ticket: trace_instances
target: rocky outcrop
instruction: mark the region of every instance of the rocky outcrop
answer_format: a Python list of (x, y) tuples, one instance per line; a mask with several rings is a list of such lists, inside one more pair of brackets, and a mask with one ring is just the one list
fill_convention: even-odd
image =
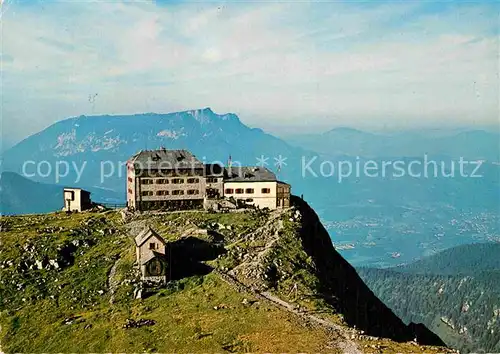
[(405, 325), (383, 302), (379, 300), (358, 275), (356, 271), (334, 248), (330, 236), (321, 223), (317, 215), (311, 207), (300, 198), (294, 197), (293, 202), (302, 215), (302, 227), (300, 234), (302, 244), (307, 254), (312, 258), (315, 265), (316, 274), (320, 281), (320, 291), (323, 297), (341, 313), (342, 313), (347, 324), (363, 331), (368, 335), (391, 338), (397, 341), (408, 341), (417, 339), (418, 343), (427, 345), (446, 346), (441, 339), (421, 324)]

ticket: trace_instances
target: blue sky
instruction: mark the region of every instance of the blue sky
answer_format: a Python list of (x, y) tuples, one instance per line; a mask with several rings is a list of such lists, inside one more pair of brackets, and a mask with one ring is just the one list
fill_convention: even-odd
[[(498, 102), (499, 5), (495, 2), (410, 1), (372, 2), (314, 2), (298, 1), (276, 2), (234, 2), (64, 1), (59, 2), (4, 0), (2, 6), (2, 114), (4, 139), (18, 140), (66, 117), (84, 114), (115, 114), (145, 112), (166, 112), (211, 106), (216, 113), (236, 112), (245, 123), (275, 132), (318, 130), (345, 125), (370, 129), (441, 125), (481, 127), (498, 123)], [(89, 94), (98, 94), (94, 102), (89, 102)]]

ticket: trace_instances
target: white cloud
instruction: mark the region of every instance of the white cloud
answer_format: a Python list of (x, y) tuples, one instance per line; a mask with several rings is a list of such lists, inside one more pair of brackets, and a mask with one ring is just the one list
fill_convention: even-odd
[[(434, 12), (415, 2), (365, 6), (337, 3), (230, 3), (225, 5), (193, 3), (159, 6), (153, 3), (109, 3), (59, 2), (28, 5), (12, 2), (2, 19), (3, 104), (4, 133), (21, 136), (34, 132), (55, 121), (71, 115), (95, 113), (131, 113), (147, 111), (166, 111), (211, 106), (217, 111), (241, 113), (242, 119), (252, 125), (265, 126), (284, 124), (299, 125), (306, 121), (321, 126), (344, 124), (369, 125), (398, 123), (413, 124), (445, 122), (492, 124), (498, 119), (498, 38), (495, 33), (497, 24), (495, 11), (478, 4), (450, 8)], [(94, 106), (88, 104), (88, 94), (100, 93)]]

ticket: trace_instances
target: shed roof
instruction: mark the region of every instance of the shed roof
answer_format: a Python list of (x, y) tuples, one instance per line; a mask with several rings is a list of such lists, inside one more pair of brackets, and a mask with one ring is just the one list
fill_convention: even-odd
[(86, 190), (79, 188), (68, 187), (64, 187), (64, 191), (79, 191), (83, 193), (89, 193), (90, 195), (90, 192)]
[(135, 238), (135, 242), (137, 246), (138, 247), (142, 246), (147, 240), (154, 236), (155, 236), (164, 244), (166, 244), (165, 240), (157, 233), (151, 228), (149, 227), (145, 227)]

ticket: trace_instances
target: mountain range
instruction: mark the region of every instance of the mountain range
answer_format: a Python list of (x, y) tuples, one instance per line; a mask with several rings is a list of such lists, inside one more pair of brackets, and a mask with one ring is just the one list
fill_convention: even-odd
[[(355, 159), (356, 148), (343, 148), (344, 143), (357, 141), (359, 136), (374, 135), (371, 155), (382, 154), (372, 161), (381, 166), (387, 153), (384, 137), (347, 128), (333, 130), (328, 141), (342, 150), (345, 155), (327, 154), (311, 150), (309, 146), (294, 146), (294, 140), (284, 140), (266, 133), (260, 129), (247, 127), (235, 114), (217, 114), (208, 108), (165, 114), (156, 113), (113, 116), (81, 116), (63, 120), (32, 136), (28, 137), (4, 153), (2, 168), (39, 182), (61, 186), (74, 186), (91, 190), (94, 202), (120, 203), (125, 202), (124, 161), (140, 150), (164, 147), (173, 149), (180, 148), (191, 150), (200, 160), (227, 163), (230, 157), (234, 164), (254, 165), (263, 163), (276, 172), (279, 179), (289, 182), (295, 195), (303, 195), (319, 214), (343, 255), (355, 265), (369, 265), (388, 266), (405, 263), (450, 247), (472, 242), (498, 239), (499, 180), (500, 166), (487, 160), (481, 167), (482, 178), (467, 178), (458, 176), (452, 177), (435, 176), (418, 178), (410, 176), (392, 177), (393, 167), (387, 169), (388, 176), (380, 175), (373, 177), (354, 173), (339, 181), (338, 163), (350, 163), (355, 169), (356, 163), (365, 163), (368, 158)], [(469, 145), (448, 136), (448, 155), (452, 155), (459, 149), (473, 149), (480, 145), (494, 152), (497, 142), (477, 132), (459, 132), (460, 136), (467, 136)], [(26, 201), (26, 207), (14, 210), (15, 213), (31, 211), (29, 203), (52, 205), (46, 198), (18, 199)], [(405, 156), (404, 149), (394, 148), (391, 153), (407, 164), (416, 160), (423, 164), (422, 157), (416, 159)], [(23, 194), (11, 185), (10, 199)], [(448, 173), (451, 167), (450, 160), (443, 157)], [(304, 166), (310, 161), (312, 173)], [(278, 169), (276, 164), (281, 158), (282, 168)], [(61, 176), (55, 175), (58, 164)], [(6, 213), (11, 206), (2, 206)], [(403, 134), (398, 140), (406, 141)]]
[[(63, 196), (63, 189), (61, 185), (38, 182), (31, 180), (13, 172), (4, 171), (0, 176), (0, 211), (1, 215), (9, 215), (32, 214), (46, 213), (60, 210), (64, 207)], [(94, 187), (88, 188), (93, 198), (103, 203), (112, 205), (122, 202), (121, 198), (121, 194), (108, 189), (106, 190)]]
[[(4, 153), (4, 169), (19, 173), (23, 172), (22, 168), (25, 161), (41, 162), (46, 160), (52, 167), (52, 173), (37, 174), (31, 178), (35, 180), (63, 184), (74, 184), (77, 177), (76, 169), (81, 169), (86, 163), (79, 183), (113, 189), (117, 191), (124, 191), (123, 175), (124, 169), (122, 164), (140, 150), (155, 149), (163, 146), (170, 149), (188, 148), (201, 160), (210, 162), (219, 161), (225, 165), (231, 155), (234, 164), (238, 163), (256, 165), (258, 156), (265, 155), (272, 168), (274, 163), (273, 158), (279, 154), (285, 157), (303, 156), (302, 149), (292, 147), (283, 141), (256, 128), (250, 128), (243, 124), (235, 114), (218, 115), (208, 108), (196, 110), (166, 114), (142, 114), (126, 116), (80, 116), (61, 121), (19, 143)], [(67, 176), (56, 179), (55, 166), (56, 161), (66, 162), (73, 167)], [(28, 165), (28, 172), (33, 174), (35, 165)], [(44, 165), (44, 172), (48, 172), (48, 165)], [(105, 176), (102, 180), (100, 171)]]
[(2, 172), (0, 182), (0, 210), (2, 215), (30, 214), (39, 213), (44, 213), (62, 209), (63, 205), (63, 192), (62, 188), (56, 185), (46, 184), (32, 181), (17, 174), (12, 172)]
[(471, 160), (483, 159), (492, 162), (500, 162), (500, 131), (472, 130), (460, 131), (426, 130), (405, 131), (392, 133), (372, 133), (350, 128), (341, 127), (317, 134), (307, 134), (290, 136), (286, 139), (292, 144), (327, 155), (340, 155), (361, 156), (366, 158), (413, 157), (421, 158), (425, 155), (456, 158), (461, 157)]

